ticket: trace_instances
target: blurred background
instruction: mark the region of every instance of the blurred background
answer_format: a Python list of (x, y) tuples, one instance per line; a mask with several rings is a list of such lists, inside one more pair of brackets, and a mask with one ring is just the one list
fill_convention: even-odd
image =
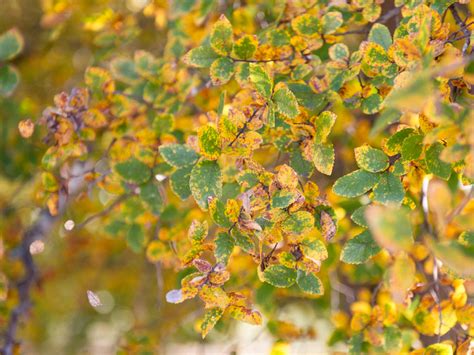
[[(209, 354), (216, 353), (268, 353), (272, 347), (277, 351), (286, 350), (285, 342), (274, 346), (275, 339), (302, 339), (291, 344), (291, 352), (306, 353), (325, 352), (325, 343), (331, 329), (327, 312), (328, 297), (319, 300), (291, 299), (282, 300), (273, 327), (255, 327), (236, 322), (220, 323), (204, 343), (196, 329), (204, 311), (199, 301), (193, 300), (178, 306), (164, 303), (165, 291), (178, 287), (173, 271), (152, 264), (143, 257), (130, 251), (124, 241), (94, 232), (94, 227), (68, 234), (58, 221), (43, 243), (36, 244), (34, 258), (39, 270), (39, 277), (32, 294), (33, 306), (20, 324), (18, 338), (22, 340), (22, 354), (58, 354), (89, 353), (93, 354), (138, 353)], [(0, 276), (0, 325), (6, 327), (10, 313), (17, 302), (14, 289), (8, 289), (8, 280), (20, 280), (24, 270), (20, 263), (5, 253), (19, 243), (25, 232), (37, 219), (42, 207), (34, 195), (39, 184), (37, 171), (46, 146), (41, 144), (41, 132), (36, 131), (31, 139), (22, 139), (17, 128), (20, 121), (29, 118), (35, 121), (46, 107), (53, 104), (54, 95), (81, 85), (85, 67), (99, 64), (111, 55), (110, 50), (114, 45), (124, 52), (137, 48), (145, 48), (152, 52), (160, 52), (167, 37), (160, 9), (166, 9), (166, 1), (155, 1), (152, 16), (147, 16), (146, 6), (150, 6), (150, 0), (0, 0), (0, 34), (14, 27), (22, 33), (25, 45), (21, 54), (12, 61), (21, 75), (20, 84), (12, 95), (0, 100), (0, 249), (2, 269)], [(107, 36), (100, 36), (100, 18), (113, 19), (120, 25), (112, 46), (107, 45)], [(269, 310), (276, 306), (270, 287), (264, 285), (256, 292), (261, 304)], [(94, 309), (88, 302), (86, 290), (93, 290), (103, 303)], [(94, 206), (83, 205), (73, 214), (76, 219), (84, 218)], [(63, 222), (72, 216), (67, 211)]]

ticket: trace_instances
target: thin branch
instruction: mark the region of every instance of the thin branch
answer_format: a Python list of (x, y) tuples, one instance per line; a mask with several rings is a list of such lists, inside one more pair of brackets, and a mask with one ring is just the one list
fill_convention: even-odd
[(262, 106), (262, 107), (255, 110), (252, 114), (247, 120), (244, 125), (238, 132), (236, 136), (234, 138), (228, 145), (228, 147), (231, 147), (242, 134), (246, 132), (248, 126), (251, 122), (256, 116), (256, 114), (263, 108), (267, 106)]
[(31, 302), (30, 291), (36, 281), (37, 275), (36, 267), (32, 256), (30, 252), (30, 245), (35, 241), (41, 239), (49, 233), (58, 217), (59, 216), (52, 216), (47, 209), (43, 209), (35, 223), (24, 233), (20, 246), (15, 251), (15, 256), (19, 258), (23, 264), (25, 269), (25, 276), (15, 285), (18, 291), (19, 301), (18, 305), (12, 310), (6, 329), (3, 347), (0, 351), (2, 355), (13, 355), (15, 346), (18, 342), (16, 336), (19, 324), (23, 315), (28, 311), (31, 306)]
[(111, 203), (108, 207), (101, 211), (95, 214), (90, 216), (76, 226), (73, 230), (83, 229), (86, 225), (95, 220), (110, 213), (114, 208), (130, 197), (131, 197), (131, 194), (125, 194), (120, 196)]
[(463, 56), (465, 56), (470, 46), (470, 39), (471, 33), (467, 26), (466, 25), (465, 21), (462, 20), (455, 6), (457, 4), (454, 4), (449, 7), (455, 21), (460, 28), (466, 38), (465, 42), (462, 48), (462, 52)]
[(461, 213), (466, 206), (474, 196), (474, 187), (471, 187), (471, 188), (469, 192), (464, 198), (459, 205), (454, 208), (451, 213), (450, 212), (446, 218), (446, 224), (449, 224), (455, 217)]

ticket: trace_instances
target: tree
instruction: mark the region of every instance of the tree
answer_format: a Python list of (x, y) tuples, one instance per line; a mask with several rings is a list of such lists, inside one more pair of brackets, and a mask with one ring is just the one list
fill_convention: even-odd
[[(131, 51), (120, 48), (139, 36), (138, 15), (122, 15), (109, 9), (87, 19), (84, 28), (92, 33), (97, 53), (94, 63), (86, 68), (83, 83), (58, 95), (37, 121), (20, 121), (19, 131), (28, 140), (37, 125), (45, 145), (36, 199), (44, 207), (36, 222), (16, 243), (25, 272), (15, 291), (7, 292), (16, 304), (7, 307), (5, 351), (11, 353), (20, 319), (26, 318), (38, 273), (33, 256), (56, 221), (61, 221), (63, 232), (71, 236), (89, 232), (108, 235), (126, 243), (136, 261), (144, 257), (157, 268), (157, 274), (166, 273), (165, 298), (172, 310), (184, 307), (190, 299), (201, 299), (204, 309), (199, 328), (204, 339), (217, 324), (229, 324), (231, 319), (270, 329), (277, 344), (312, 335), (312, 331), (278, 319), (278, 310), (287, 302), (306, 302), (333, 318), (334, 329), (328, 344), (345, 343), (351, 353), (376, 352), (462, 353), (468, 350), (474, 330), (474, 306), (467, 300), (472, 295), (474, 262), (472, 205), (474, 170), (472, 94), (474, 64), (471, 43), (471, 3), (395, 1), (394, 6), (371, 1), (334, 4), (323, 1), (252, 2), (232, 7), (205, 0), (169, 3), (152, 2), (143, 9), (166, 39), (158, 50), (149, 45)], [(11, 59), (23, 46), (17, 31), (11, 31), (0, 37), (0, 59)], [(11, 75), (0, 72), (0, 93), (12, 93)], [(89, 289), (88, 298), (93, 308), (101, 306), (101, 297)], [(112, 257), (117, 251), (107, 245), (100, 253)], [(128, 338), (127, 347), (139, 346), (140, 340)], [(150, 348), (165, 340), (149, 338)]]

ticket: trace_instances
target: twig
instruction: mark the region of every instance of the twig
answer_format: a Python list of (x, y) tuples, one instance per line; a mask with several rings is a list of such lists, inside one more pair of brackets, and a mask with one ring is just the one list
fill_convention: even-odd
[(108, 207), (101, 211), (95, 214), (90, 216), (80, 223), (73, 229), (76, 230), (83, 228), (88, 224), (96, 219), (106, 215), (125, 200), (131, 196), (131, 194), (125, 194), (120, 196), (109, 205)]
[(239, 130), (237, 134), (234, 138), (228, 145), (228, 147), (231, 147), (240, 136), (246, 131), (248, 126), (255, 117), (258, 112), (263, 108), (267, 106), (263, 106), (260, 108), (256, 109), (253, 113), (245, 123), (243, 127)]
[(457, 4), (454, 4), (449, 7), (455, 21), (460, 28), (466, 38), (465, 42), (462, 48), (462, 54), (464, 57), (467, 53), (467, 51), (470, 46), (470, 39), (471, 33), (469, 29), (467, 27), (465, 23), (461, 18), (455, 6)]
[(469, 192), (464, 198), (458, 206), (450, 213), (448, 215), (446, 218), (446, 224), (448, 224), (458, 215), (462, 212), (465, 207), (474, 196), (474, 187), (471, 187), (470, 191)]
[(23, 263), (25, 270), (25, 274), (22, 280), (17, 283), (16, 287), (18, 291), (19, 299), (19, 303), (12, 311), (7, 325), (3, 347), (0, 351), (2, 355), (9, 355), (13, 354), (15, 345), (17, 344), (16, 335), (21, 318), (28, 310), (31, 306), (30, 290), (35, 282), (37, 274), (36, 267), (32, 256), (30, 252), (30, 245), (35, 241), (40, 239), (49, 233), (58, 217), (59, 216), (52, 216), (47, 209), (43, 209), (37, 220), (23, 235), (22, 241), (15, 254)]

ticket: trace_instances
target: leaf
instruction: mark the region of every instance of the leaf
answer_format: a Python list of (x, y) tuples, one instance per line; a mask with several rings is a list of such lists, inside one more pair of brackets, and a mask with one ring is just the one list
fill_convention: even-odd
[(314, 140), (317, 144), (326, 142), (327, 138), (331, 132), (334, 125), (337, 117), (335, 113), (328, 111), (324, 111), (316, 118), (314, 123), (316, 131), (315, 130)]
[(2, 65), (0, 68), (0, 96), (7, 96), (11, 95), (16, 88), (19, 82), (20, 77), (17, 69), (10, 65)]
[(271, 265), (264, 270), (263, 275), (264, 281), (276, 287), (281, 288), (285, 288), (289, 287), (295, 283), (296, 279), (296, 270), (282, 265)]
[(273, 82), (266, 70), (260, 64), (251, 63), (249, 67), (249, 79), (253, 84), (257, 92), (267, 99), (270, 99), (273, 89)]
[(137, 184), (141, 184), (147, 182), (151, 177), (151, 169), (144, 163), (133, 157), (125, 161), (115, 164), (114, 169), (118, 175), (120, 175), (126, 182)]
[(111, 93), (115, 91), (115, 84), (113, 79), (110, 73), (106, 70), (102, 68), (96, 67), (87, 67), (84, 78), (86, 84), (91, 90), (95, 94), (107, 93)]
[(210, 215), (212, 219), (216, 224), (225, 228), (229, 228), (234, 224), (230, 221), (225, 212), (225, 206), (219, 199), (215, 198), (209, 200), (209, 209)]
[(442, 343), (435, 343), (437, 344), (432, 344), (427, 347), (423, 353), (423, 354), (430, 355), (453, 355), (453, 349), (451, 345), (450, 344)]
[(384, 25), (379, 23), (375, 23), (372, 27), (369, 33), (368, 38), (369, 41), (374, 42), (380, 45), (387, 51), (392, 43), (392, 38), (389, 29)]
[(159, 151), (164, 160), (169, 164), (175, 167), (179, 168), (187, 166), (192, 165), (198, 160), (198, 155), (192, 148), (187, 145), (183, 144), (167, 144), (159, 146)]
[(232, 77), (234, 73), (234, 63), (231, 58), (223, 57), (215, 60), (212, 64), (210, 68), (210, 74), (211, 80), (213, 85), (222, 85), (227, 83)]
[(226, 265), (232, 252), (234, 247), (234, 243), (232, 238), (229, 234), (224, 232), (220, 232), (217, 236), (215, 242), (216, 246), (215, 253), (216, 259), (217, 261)]
[(368, 228), (368, 225), (365, 219), (365, 213), (366, 209), (368, 206), (367, 205), (363, 205), (355, 210), (351, 216), (352, 221), (358, 225), (362, 227)]
[(405, 208), (388, 207), (384, 206), (369, 205), (366, 210), (365, 216), (371, 232), (378, 244), (393, 253), (400, 251), (409, 251), (414, 243), (412, 230), (408, 212)]
[(323, 295), (324, 291), (323, 285), (320, 279), (312, 273), (307, 273), (302, 270), (298, 270), (296, 282), (299, 287), (303, 292), (314, 295)]
[(199, 128), (198, 133), (198, 142), (201, 154), (210, 160), (214, 160), (218, 158), (221, 153), (221, 143), (219, 133), (213, 126), (208, 124)]
[(22, 50), (24, 45), (24, 41), (22, 36), (18, 29), (14, 28), (0, 35), (0, 62), (12, 59), (18, 55)]
[(341, 13), (339, 12), (334, 11), (330, 11), (325, 14), (322, 18), (322, 32), (325, 34), (330, 34), (335, 32), (343, 23), (343, 17)]
[(87, 290), (86, 294), (87, 294), (88, 301), (91, 306), (95, 308), (102, 306), (102, 302), (101, 301), (97, 294), (90, 290)]
[(448, 180), (451, 174), (452, 169), (451, 168), (451, 164), (444, 161), (440, 159), (440, 155), (445, 147), (440, 143), (438, 142), (433, 144), (426, 150), (425, 155), (425, 159), (426, 165), (430, 172), (439, 177), (445, 180)]
[(298, 196), (297, 194), (292, 191), (290, 191), (286, 189), (282, 190), (280, 190), (276, 191), (272, 197), (271, 206), (273, 208), (286, 208), (291, 204), (295, 202)]
[(240, 59), (246, 60), (252, 58), (256, 51), (258, 46), (258, 41), (257, 36), (253, 35), (245, 35), (236, 41), (233, 47), (233, 52), (236, 57)]
[(294, 94), (289, 90), (287, 86), (282, 84), (283, 85), (278, 85), (273, 95), (272, 100), (275, 105), (276, 110), (280, 113), (289, 118), (295, 118), (299, 113), (298, 103)]
[(423, 150), (423, 136), (416, 134), (408, 137), (404, 140), (401, 149), (401, 156), (403, 160), (408, 161), (414, 160), (418, 159), (421, 155)]
[(330, 241), (335, 236), (337, 229), (336, 223), (335, 222), (330, 214), (323, 210), (321, 212), (320, 224), (321, 226), (321, 233), (323, 237), (324, 237), (326, 241)]
[(415, 133), (414, 129), (410, 128), (405, 128), (398, 131), (394, 134), (386, 141), (385, 146), (385, 151), (390, 155), (394, 155), (400, 152), (404, 140)]
[(219, 165), (214, 161), (201, 161), (195, 165), (191, 172), (190, 181), (190, 185), (191, 193), (201, 209), (206, 210), (208, 207), (208, 197), (215, 197), (220, 198), (222, 194), (222, 177)]
[(229, 304), (229, 298), (226, 293), (222, 288), (206, 285), (204, 285), (199, 291), (198, 295), (201, 300), (205, 303), (206, 308), (218, 307), (225, 310)]
[(340, 256), (340, 260), (346, 263), (351, 264), (359, 264), (364, 263), (377, 254), (382, 250), (378, 244), (374, 240), (370, 232), (366, 230), (353, 238), (347, 241), (343, 248)]
[(241, 306), (234, 305), (230, 305), (227, 309), (231, 317), (240, 321), (241, 321), (254, 325), (261, 325), (262, 323), (262, 317), (261, 315), (258, 311), (254, 311), (245, 307)]
[(211, 31), (210, 38), (210, 44), (213, 50), (217, 53), (223, 56), (227, 56), (231, 53), (233, 45), (233, 31), (232, 26), (228, 19), (223, 15), (221, 15), (218, 21), (214, 25)]
[(216, 308), (208, 309), (205, 314), (203, 321), (201, 325), (201, 334), (203, 339), (206, 337), (210, 330), (212, 330), (224, 313), (224, 310), (218, 307), (214, 307)]
[(145, 239), (145, 235), (143, 229), (143, 228), (140, 224), (134, 223), (130, 225), (126, 238), (128, 246), (135, 252), (137, 253), (141, 251), (144, 245)]
[(114, 77), (120, 81), (132, 85), (136, 83), (140, 80), (140, 76), (135, 69), (135, 65), (134, 61), (128, 58), (120, 57), (111, 61), (110, 65), (110, 69)]
[(34, 122), (30, 119), (25, 119), (27, 120), (21, 120), (18, 125), (18, 127), (20, 134), (23, 138), (28, 138), (32, 136), (34, 132), (35, 126)]
[(333, 170), (335, 157), (334, 148), (331, 143), (326, 143), (324, 144), (314, 144), (313, 149), (313, 162), (317, 170), (326, 175), (331, 175)]
[(388, 272), (388, 284), (390, 292), (394, 301), (399, 304), (403, 304), (406, 300), (407, 296), (409, 296), (409, 291), (411, 287), (412, 287), (416, 280), (416, 267), (414, 261), (404, 252), (399, 252), (395, 257), (395, 259)]
[(319, 262), (328, 258), (328, 252), (326, 247), (322, 241), (318, 239), (312, 240), (304, 240), (300, 247), (305, 257), (315, 262)]
[(429, 238), (428, 245), (438, 259), (442, 261), (443, 265), (455, 272), (460, 277), (471, 280), (474, 280), (474, 268), (467, 265), (474, 265), (474, 246), (465, 246), (456, 241), (444, 242), (438, 242)]
[(309, 231), (314, 225), (314, 218), (312, 214), (306, 211), (299, 211), (292, 214), (282, 222), (281, 227), (284, 232), (291, 234), (298, 235), (303, 234)]
[(403, 200), (405, 195), (405, 191), (401, 182), (400, 179), (390, 172), (385, 172), (381, 174), (380, 179), (378, 183), (373, 190), (374, 194), (374, 201), (376, 201), (386, 205), (391, 204), (395, 204), (399, 205)]
[(357, 170), (353, 172), (342, 177), (337, 180), (333, 186), (333, 192), (339, 196), (348, 197), (354, 197), (359, 196), (367, 192), (377, 184), (379, 180), (379, 175), (362, 170)]
[(362, 105), (361, 103), (362, 112), (366, 114), (374, 114), (380, 111), (382, 107), (383, 99), (378, 93), (374, 93), (366, 98), (362, 99)]
[(390, 109), (384, 109), (378, 116), (370, 132), (370, 137), (374, 137), (389, 125), (399, 121), (401, 116), (401, 112), (398, 110), (388, 108)]
[(188, 65), (192, 67), (199, 68), (209, 68), (212, 64), (220, 56), (208, 45), (204, 45), (199, 47), (192, 49), (183, 57), (183, 62)]
[(140, 196), (152, 213), (156, 215), (160, 215), (164, 207), (164, 202), (162, 197), (158, 186), (152, 181), (140, 187)]
[(355, 156), (357, 164), (360, 168), (373, 173), (379, 172), (384, 170), (388, 168), (389, 164), (389, 159), (382, 150), (370, 147), (369, 145), (365, 144), (365, 145), (355, 148)]
[(340, 43), (336, 43), (329, 48), (328, 53), (329, 57), (333, 60), (335, 60), (347, 62), (349, 59), (350, 51), (349, 53), (349, 49), (346, 44)]
[(207, 236), (208, 232), (208, 225), (207, 221), (202, 222), (202, 223), (197, 220), (193, 220), (190, 227), (188, 231), (188, 237), (189, 239), (193, 245), (197, 245), (202, 244), (202, 243)]
[[(296, 33), (302, 36), (314, 37), (320, 32), (321, 28), (320, 22), (317, 16), (313, 14), (304, 14), (294, 18), (291, 22), (291, 26)], [(277, 33), (273, 34), (277, 36)]]
[(192, 168), (192, 165), (177, 169), (176, 171), (171, 174), (170, 179), (170, 186), (172, 190), (181, 200), (185, 200), (191, 195), (191, 191), (189, 186), (189, 182)]

